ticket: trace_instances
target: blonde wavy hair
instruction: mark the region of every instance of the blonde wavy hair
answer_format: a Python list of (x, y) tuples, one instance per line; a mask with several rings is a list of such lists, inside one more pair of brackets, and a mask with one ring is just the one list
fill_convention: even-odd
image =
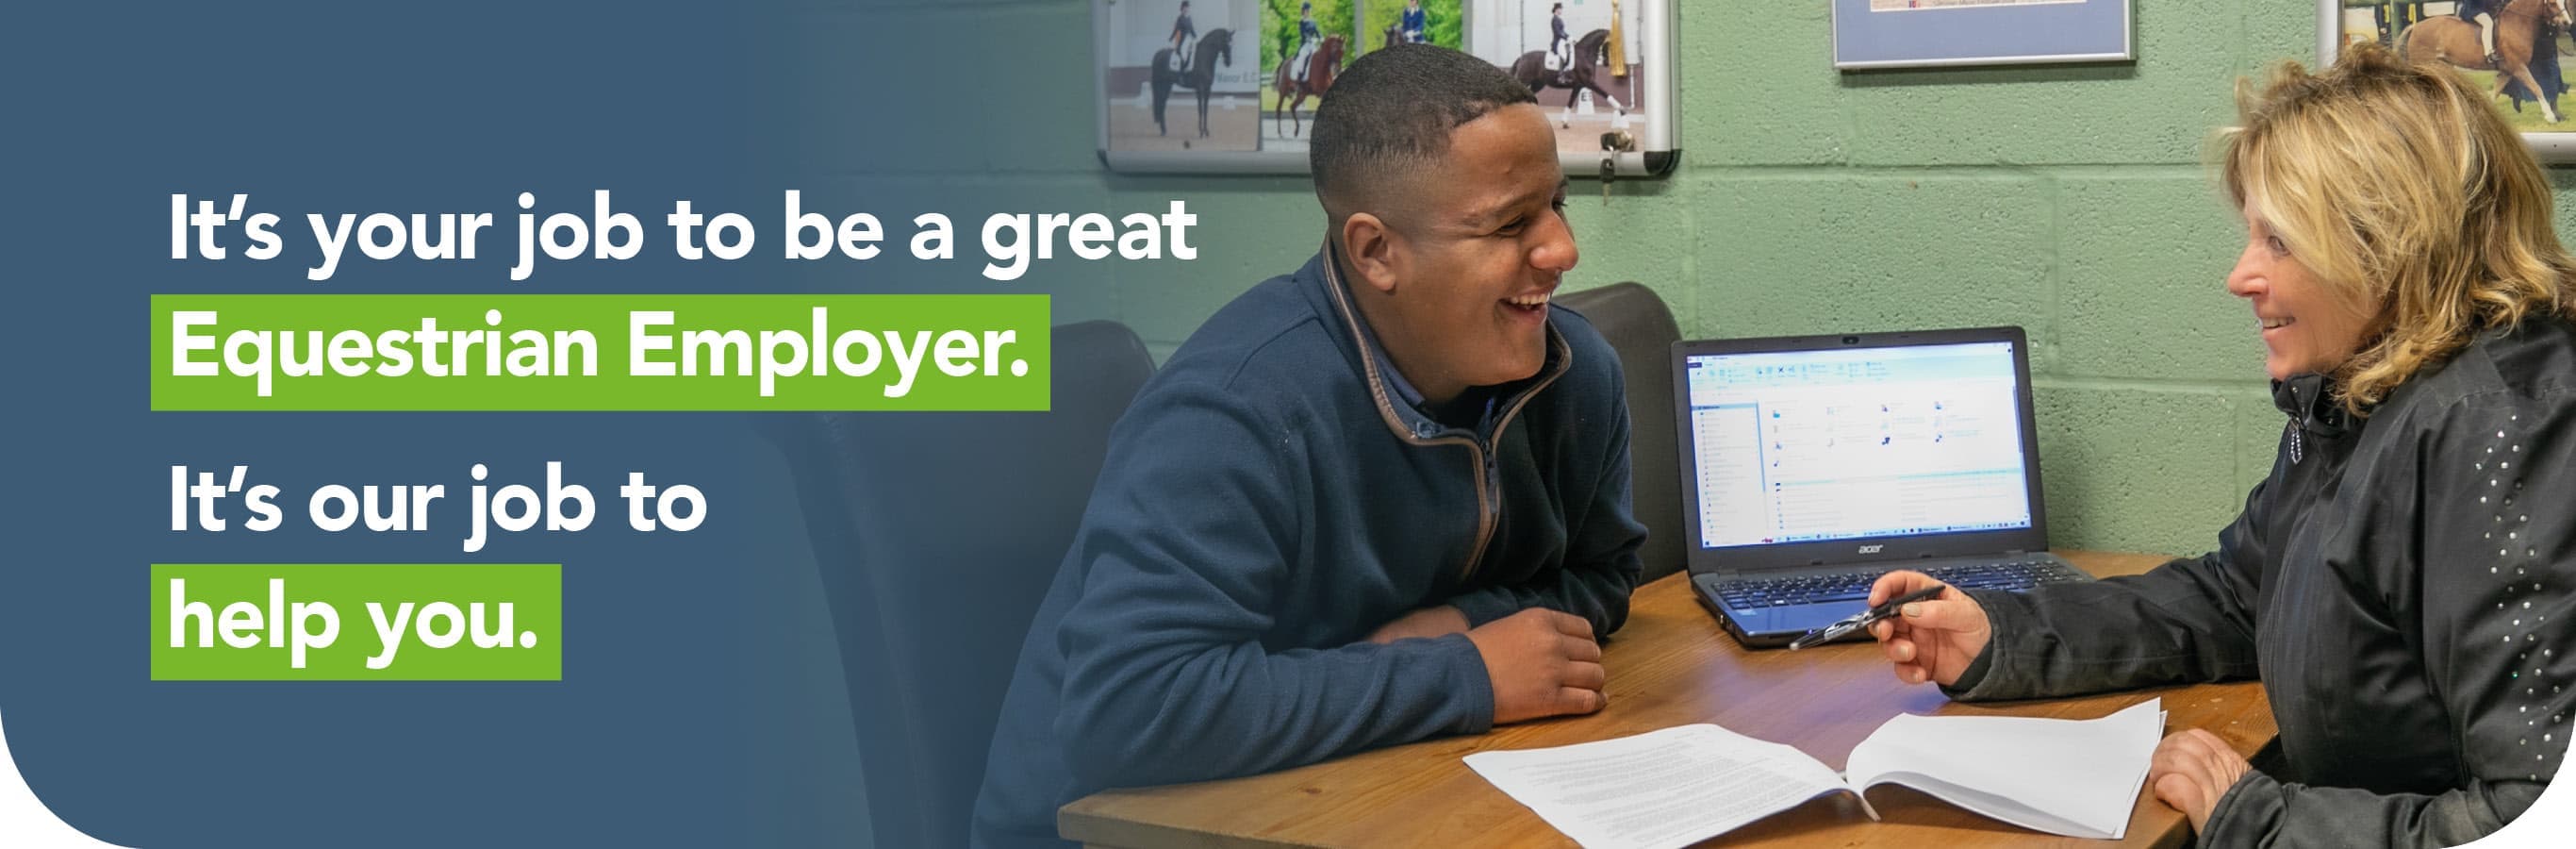
[(2239, 125), (2219, 132), (2221, 178), (2231, 201), (2266, 222), (2341, 306), (2366, 317), (2359, 349), (2333, 373), (2347, 410), (2361, 415), (2420, 370), (2449, 358), (2484, 329), (2512, 325), (2535, 313), (2576, 318), (2568, 282), (2576, 266), (2553, 232), (2552, 188), (2521, 139), (2495, 115), (2490, 99), (2448, 69), (2410, 64), (2375, 44), (2350, 47), (2332, 67), (2313, 75), (2293, 61), (2274, 66), (2258, 89), (2248, 78), (2237, 83)]

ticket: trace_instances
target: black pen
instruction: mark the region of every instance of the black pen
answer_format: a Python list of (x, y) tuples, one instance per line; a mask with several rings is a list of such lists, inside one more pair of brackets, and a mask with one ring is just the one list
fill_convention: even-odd
[(1819, 629), (1813, 630), (1791, 642), (1788, 647), (1793, 650), (1824, 644), (1882, 620), (1897, 616), (1904, 605), (1937, 597), (1948, 586), (1936, 585), (1902, 595)]

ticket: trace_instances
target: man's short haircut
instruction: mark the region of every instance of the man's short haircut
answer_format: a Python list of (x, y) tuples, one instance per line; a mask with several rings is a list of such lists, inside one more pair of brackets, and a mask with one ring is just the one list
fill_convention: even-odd
[(1317, 196), (1338, 228), (1341, 218), (1370, 204), (1388, 188), (1404, 195), (1402, 182), (1430, 172), (1446, 154), (1454, 129), (1508, 105), (1537, 102), (1529, 88), (1492, 64), (1462, 52), (1427, 44), (1405, 44), (1375, 51), (1354, 62), (1337, 78), (1317, 112), (1310, 144), (1310, 164)]

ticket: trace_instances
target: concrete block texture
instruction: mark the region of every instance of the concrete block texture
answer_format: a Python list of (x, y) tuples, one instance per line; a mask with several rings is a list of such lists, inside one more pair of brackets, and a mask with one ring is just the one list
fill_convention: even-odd
[(2055, 236), (2061, 265), (2057, 289), (2060, 320), (2054, 353), (2056, 374), (2174, 380), (2244, 381), (2261, 379), (2262, 347), (2250, 306), (2225, 291), (2224, 281), (2245, 244), (2245, 228), (2207, 173), (2193, 165), (2168, 169), (2121, 169), (2060, 177), (2056, 181), (2060, 223)]
[(1680, 62), (1676, 70), (1685, 164), (1692, 167), (1831, 164), (1847, 162), (1855, 131), (1839, 75), (1831, 63), (1829, 5), (1823, 3), (1768, 6), (1730, 2), (1681, 5), (1676, 17)]
[[(2228, 82), (2239, 73), (2238, 46), (2243, 25), (2235, 0), (2178, 0), (2174, 2), (2134, 4), (2131, 20), (2137, 60), (2125, 63), (1877, 71), (1842, 75), (1842, 94), (1851, 111), (1850, 161), (1857, 165), (2163, 163), (2192, 161), (2205, 129), (2232, 116)], [(2285, 3), (2278, 13), (2313, 16), (2314, 7), (2289, 8)], [(1815, 50), (1830, 53), (1821, 41)]]
[(2237, 489), (2249, 491), (2267, 479), (2277, 458), (2289, 419), (2273, 402), (2266, 384), (2259, 384), (2236, 393), (2237, 472)]
[(2195, 555), (2213, 546), (2216, 534), (2238, 511), (2245, 491), (2238, 486), (2236, 397), (2218, 392), (2037, 382), (2038, 432), (2052, 546), (2060, 547)]
[(1604, 205), (1598, 182), (1577, 182), (1570, 186), (1566, 216), (1575, 236), (1580, 256), (1578, 266), (1565, 276), (1564, 287), (1570, 291), (1629, 281), (1640, 282), (1656, 290), (1679, 319), (1686, 321), (1698, 300), (1693, 246), (1698, 226), (1686, 201), (1689, 191), (1682, 180), (1651, 182), (1625, 181), (1614, 184), (1612, 202)]
[(1695, 336), (1757, 336), (2004, 324), (2022, 324), (2041, 345), (2050, 333), (2050, 210), (2043, 180), (2017, 171), (1970, 171), (1934, 174), (1848, 173), (1821, 175), (1795, 173), (1695, 177), (1692, 215), (1698, 227), (1695, 260), (1702, 305), (1684, 331)]

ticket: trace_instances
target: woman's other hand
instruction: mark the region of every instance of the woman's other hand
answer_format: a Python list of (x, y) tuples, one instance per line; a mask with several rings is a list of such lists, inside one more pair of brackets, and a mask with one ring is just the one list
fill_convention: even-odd
[(2205, 832), (2206, 822), (2225, 793), (2251, 769), (2250, 763), (2219, 737), (2207, 731), (2195, 728), (2173, 733), (2164, 739), (2153, 754), (2148, 782), (2157, 798), (2187, 815), (2195, 832)]

